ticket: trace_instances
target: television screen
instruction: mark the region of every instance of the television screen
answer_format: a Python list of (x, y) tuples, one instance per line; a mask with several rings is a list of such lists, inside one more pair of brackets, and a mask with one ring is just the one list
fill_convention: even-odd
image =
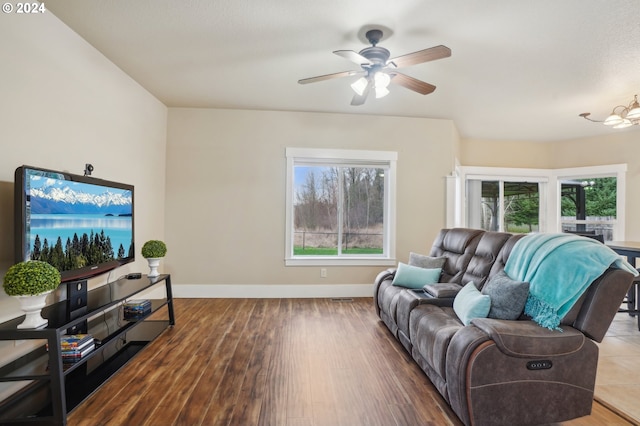
[(85, 176), (26, 166), (21, 166), (15, 171), (15, 223), (16, 261), (31, 260), (41, 260), (51, 264), (61, 272), (63, 282), (84, 279), (103, 273), (135, 259), (134, 238), (134, 186)]

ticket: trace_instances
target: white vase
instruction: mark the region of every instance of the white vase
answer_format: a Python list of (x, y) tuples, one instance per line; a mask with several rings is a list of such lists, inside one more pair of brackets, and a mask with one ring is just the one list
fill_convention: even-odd
[(23, 329), (32, 329), (46, 326), (48, 323), (47, 319), (42, 318), (41, 313), (42, 308), (46, 305), (46, 296), (51, 293), (51, 291), (40, 294), (31, 296), (15, 296), (18, 300), (22, 309), (25, 314), (25, 320), (16, 328)]
[(148, 277), (157, 277), (159, 274), (157, 269), (160, 263), (161, 258), (147, 258), (148, 264), (149, 264), (150, 272), (148, 273)]

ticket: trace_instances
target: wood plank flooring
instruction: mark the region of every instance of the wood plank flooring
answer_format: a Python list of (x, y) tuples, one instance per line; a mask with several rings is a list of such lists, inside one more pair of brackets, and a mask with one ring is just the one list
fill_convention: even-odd
[[(379, 425), (460, 425), (460, 422), (423, 373), (378, 319), (371, 298), (359, 298), (352, 301), (333, 301), (329, 299), (179, 299), (175, 300), (176, 326), (166, 331), (71, 414), (68, 419), (69, 426), (124, 425), (266, 425), (270, 426)], [(631, 425), (627, 421), (595, 402), (592, 415), (560, 424), (565, 426), (608, 425)]]

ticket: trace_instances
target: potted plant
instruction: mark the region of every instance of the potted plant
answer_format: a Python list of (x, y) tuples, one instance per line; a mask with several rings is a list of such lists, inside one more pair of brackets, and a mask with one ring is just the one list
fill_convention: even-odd
[(45, 304), (46, 296), (58, 287), (61, 281), (61, 276), (59, 271), (54, 267), (43, 261), (30, 260), (18, 263), (10, 267), (4, 277), (3, 284), (4, 291), (7, 295), (16, 297), (21, 305), (21, 309), (25, 312), (25, 320), (17, 328), (36, 328), (41, 327), (47, 324), (48, 320), (41, 317), (40, 313)]
[(156, 277), (159, 275), (157, 269), (160, 263), (160, 259), (164, 257), (167, 253), (167, 249), (166, 245), (163, 241), (157, 240), (150, 240), (145, 242), (141, 250), (142, 256), (147, 259), (150, 269), (148, 277)]

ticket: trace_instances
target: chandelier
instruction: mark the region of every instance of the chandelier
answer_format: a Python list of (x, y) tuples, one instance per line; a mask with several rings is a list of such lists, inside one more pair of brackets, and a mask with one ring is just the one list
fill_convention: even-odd
[(628, 106), (621, 105), (614, 107), (611, 113), (604, 121), (594, 120), (587, 117), (591, 114), (587, 112), (578, 115), (590, 121), (603, 123), (604, 125), (611, 126), (616, 129), (620, 129), (640, 124), (640, 105), (637, 98), (638, 95), (634, 95), (634, 100), (630, 102)]

